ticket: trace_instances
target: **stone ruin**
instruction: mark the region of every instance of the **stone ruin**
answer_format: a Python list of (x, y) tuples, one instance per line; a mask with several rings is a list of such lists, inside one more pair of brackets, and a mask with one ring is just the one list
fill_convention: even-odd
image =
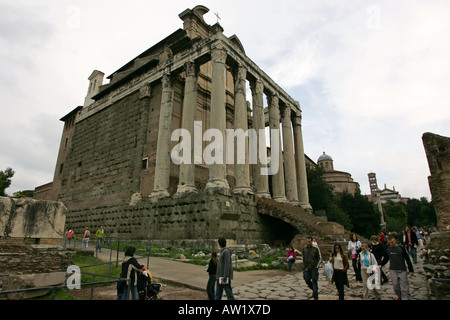
[[(424, 256), (425, 265), (424, 266), (431, 286), (431, 277), (442, 279), (450, 279), (450, 199), (450, 138), (428, 132), (423, 134), (422, 139), (426, 154), (431, 175), (428, 178), (429, 185), (432, 198), (432, 202), (436, 210), (438, 233), (432, 233), (430, 241), (426, 248)], [(440, 299), (448, 299), (450, 286), (448, 282), (437, 282), (437, 288)]]
[(442, 231), (446, 230), (450, 230), (450, 138), (427, 132), (423, 134), (422, 138), (431, 175), (428, 178), (429, 185), (433, 204), (435, 208), (438, 222), (438, 229)]
[[(0, 292), (11, 290), (63, 284), (66, 277), (65, 270), (70, 262), (72, 253), (63, 250), (58, 246), (63, 235), (66, 216), (66, 207), (60, 202), (46, 201), (27, 198), (18, 198), (0, 197)], [(43, 295), (48, 291), (31, 291), (27, 293), (8, 294), (8, 299), (23, 299)]]
[[(87, 226), (93, 230), (103, 225), (108, 236), (118, 238), (178, 241), (182, 240), (217, 241), (219, 235), (237, 243), (263, 243), (279, 240), (289, 243), (295, 234), (311, 228), (316, 220), (309, 202), (302, 132), (302, 113), (299, 102), (289, 95), (246, 55), (244, 47), (236, 35), (225, 36), (219, 23), (210, 26), (203, 17), (210, 9), (200, 5), (179, 14), (183, 26), (120, 68), (108, 77), (110, 83), (103, 83), (103, 73), (95, 69), (89, 78), (89, 88), (83, 106), (78, 106), (60, 120), (65, 122), (53, 181), (36, 189), (35, 198), (62, 201), (68, 209), (66, 225), (80, 235)], [(234, 137), (234, 149), (218, 148), (211, 153), (218, 161), (208, 162), (203, 153), (212, 145), (209, 141), (225, 141), (228, 129), (249, 134)], [(340, 231), (321, 219), (313, 228), (317, 234), (331, 229)], [(173, 135), (178, 130), (189, 133), (190, 142), (174, 140)], [(281, 133), (266, 144), (265, 130)], [(177, 153), (176, 144), (186, 143), (187, 148)], [(173, 154), (181, 155), (185, 161), (174, 163)], [(213, 129), (217, 136), (207, 139), (208, 129)], [(249, 161), (258, 149), (258, 162)], [(277, 162), (280, 169), (267, 174)], [(246, 101), (248, 87), (251, 92), (251, 101)], [(227, 156), (235, 150), (231, 162)], [(298, 216), (292, 217), (294, 211)]]

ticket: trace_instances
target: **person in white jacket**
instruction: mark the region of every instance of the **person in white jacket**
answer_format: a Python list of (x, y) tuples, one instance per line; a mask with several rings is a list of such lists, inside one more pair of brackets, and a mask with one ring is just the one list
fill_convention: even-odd
[[(378, 289), (380, 289), (380, 274), (377, 261), (374, 255), (368, 250), (368, 246), (364, 243), (361, 247), (362, 251), (360, 252), (358, 257), (361, 265), (361, 275), (363, 282), (363, 300), (368, 300), (369, 296), (369, 289), (372, 289), (376, 299), (379, 300), (381, 299)], [(375, 279), (375, 285), (371, 282)]]

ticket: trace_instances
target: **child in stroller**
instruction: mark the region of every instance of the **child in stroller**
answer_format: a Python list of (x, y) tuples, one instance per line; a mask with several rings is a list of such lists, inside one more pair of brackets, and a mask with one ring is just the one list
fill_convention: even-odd
[(138, 294), (139, 296), (139, 300), (162, 300), (162, 298), (158, 296), (158, 295), (161, 290), (161, 284), (153, 284), (152, 281), (152, 277), (150, 271), (144, 268), (142, 272), (139, 272), (137, 283)]

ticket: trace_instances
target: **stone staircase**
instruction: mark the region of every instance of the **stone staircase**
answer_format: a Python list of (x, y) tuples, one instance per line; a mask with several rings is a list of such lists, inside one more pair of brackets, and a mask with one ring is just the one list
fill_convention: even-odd
[(310, 235), (314, 237), (319, 243), (322, 251), (328, 252), (335, 242), (347, 245), (350, 232), (346, 230), (342, 225), (334, 222), (328, 222), (325, 217), (318, 216), (306, 211), (302, 208), (286, 202), (279, 202), (272, 199), (261, 198), (255, 197), (259, 214), (267, 215), (283, 221), (293, 226), (300, 233), (292, 240), (291, 244), (296, 248), (299, 249), (305, 245), (307, 236)]

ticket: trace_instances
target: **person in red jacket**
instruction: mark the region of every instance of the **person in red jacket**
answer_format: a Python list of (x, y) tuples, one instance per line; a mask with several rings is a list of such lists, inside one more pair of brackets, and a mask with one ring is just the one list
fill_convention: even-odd
[(295, 262), (296, 258), (296, 253), (293, 247), (291, 245), (287, 253), (287, 260), (289, 267), (289, 272), (293, 271), (292, 270), (292, 266)]

